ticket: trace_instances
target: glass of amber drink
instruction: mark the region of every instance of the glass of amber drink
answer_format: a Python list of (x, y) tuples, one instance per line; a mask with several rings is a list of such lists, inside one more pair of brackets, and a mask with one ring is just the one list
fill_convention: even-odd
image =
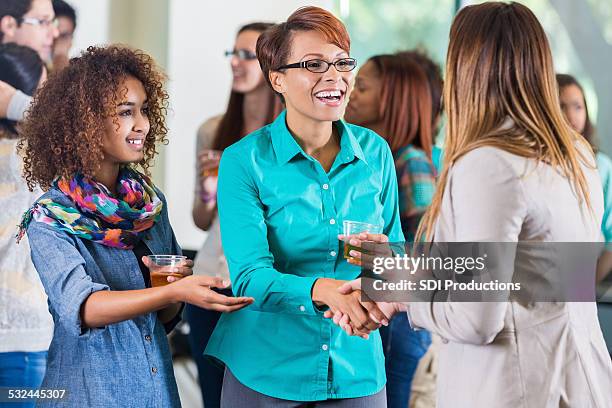
[(164, 286), (170, 283), (166, 279), (170, 276), (181, 278), (185, 275), (175, 272), (171, 272), (170, 270), (185, 264), (187, 260), (187, 256), (173, 255), (149, 255), (148, 257), (151, 262), (151, 264), (149, 268), (150, 272), (151, 286), (154, 287)]
[(201, 175), (203, 178), (213, 176), (218, 178), (219, 165), (222, 152), (217, 150), (208, 150), (207, 157), (212, 163), (205, 165), (205, 168), (202, 169)]
[(350, 237), (361, 233), (365, 233), (378, 234), (382, 233), (382, 226), (368, 223), (348, 220), (344, 220), (343, 223), (343, 235), (345, 236), (344, 249), (344, 258), (347, 259), (352, 258), (349, 254), (350, 250), (355, 250), (361, 252), (365, 252), (362, 248), (356, 247), (349, 244)]

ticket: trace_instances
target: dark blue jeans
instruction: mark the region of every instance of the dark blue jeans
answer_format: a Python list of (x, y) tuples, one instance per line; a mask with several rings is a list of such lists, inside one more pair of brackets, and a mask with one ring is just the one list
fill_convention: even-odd
[[(190, 326), (189, 341), (192, 356), (197, 365), (199, 381), (205, 408), (220, 408), (221, 393), (225, 368), (220, 363), (203, 356), (203, 352), (222, 313), (203, 309), (192, 305), (187, 304), (185, 308), (184, 316)], [(232, 296), (231, 290), (218, 290), (218, 292), (228, 296)]]
[(406, 312), (395, 315), (387, 327), (381, 327), (380, 331), (385, 357), (385, 365), (387, 378), (386, 391), (388, 408), (408, 408), (412, 380), (417, 367), (420, 360), (426, 352), (431, 342), (431, 336), (429, 332), (423, 330), (415, 331), (409, 325)]
[[(45, 373), (47, 356), (47, 351), (43, 352), (10, 352), (0, 353), (0, 387), (23, 388), (40, 388)], [(0, 402), (0, 407), (15, 408), (35, 407), (35, 402), (5, 403)]]

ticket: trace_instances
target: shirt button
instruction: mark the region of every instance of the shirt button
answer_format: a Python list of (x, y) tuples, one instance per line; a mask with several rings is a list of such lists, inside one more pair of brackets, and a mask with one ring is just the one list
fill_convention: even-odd
[(299, 305), (299, 309), (302, 313), (303, 312), (306, 310), (305, 306), (301, 305), (300, 307)]
[(330, 254), (330, 256), (334, 257), (338, 254), (334, 251), (331, 251)]
[(322, 346), (322, 350), (327, 351), (329, 347), (328, 346), (327, 344), (323, 344)]
[(145, 340), (149, 342), (152, 340), (151, 336), (149, 335), (145, 335)]
[(332, 226), (333, 225), (336, 223), (335, 218), (334, 220), (333, 218), (329, 220), (329, 222)]
[(322, 187), (324, 190), (328, 190), (329, 189), (329, 185), (326, 183), (327, 184), (323, 184)]
[(156, 367), (152, 367), (151, 371), (153, 371), (151, 372), (155, 374), (159, 371), (158, 370)]

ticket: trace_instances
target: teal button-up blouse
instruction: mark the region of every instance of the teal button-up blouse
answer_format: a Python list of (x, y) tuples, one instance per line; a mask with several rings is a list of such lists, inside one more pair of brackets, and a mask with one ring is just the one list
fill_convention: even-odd
[(350, 280), (359, 276), (360, 269), (346, 262), (343, 256), (343, 247), (337, 236), (342, 230), (343, 219), (383, 225), (383, 232), (394, 242), (404, 242), (399, 218), (397, 183), (393, 158), (387, 143), (372, 131), (340, 121), (333, 123), (340, 135), (340, 150), (329, 172), (325, 172), (319, 162), (304, 152), (288, 130), (284, 111), (273, 123), (254, 132), (223, 152), (219, 174), (218, 202), (222, 242), (229, 267), (233, 290), (236, 296), (252, 296), (255, 304), (237, 312), (222, 315), (204, 353), (222, 360), (242, 384), (265, 395), (288, 400), (309, 401), (367, 396), (380, 391), (385, 383), (384, 357), (378, 332), (372, 333), (368, 340), (347, 335), (314, 306), (311, 297), (312, 286), (318, 278)]

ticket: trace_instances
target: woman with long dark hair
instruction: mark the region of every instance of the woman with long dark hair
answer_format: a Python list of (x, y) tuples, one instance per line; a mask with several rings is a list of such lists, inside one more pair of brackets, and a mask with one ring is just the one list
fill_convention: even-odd
[[(273, 25), (269, 23), (256, 22), (242, 26), (239, 30), (232, 50), (225, 52), (230, 59), (233, 79), (228, 105), (225, 113), (211, 118), (202, 124), (197, 133), (197, 152), (196, 182), (192, 215), (196, 225), (208, 233), (202, 248), (198, 252), (194, 264), (194, 274), (220, 277), (229, 280), (229, 272), (221, 244), (216, 195), (217, 187), (217, 173), (221, 152), (244, 136), (271, 122), (280, 111), (280, 100), (267, 85), (264, 78), (255, 53), (256, 42), (262, 32)], [(217, 312), (187, 305), (185, 316), (190, 325), (189, 339), (192, 355), (198, 367), (199, 381), (205, 406), (212, 408), (219, 406), (223, 376), (223, 367), (203, 357), (203, 351), (221, 314)], [(228, 288), (222, 292), (229, 296), (232, 290)]]
[[(603, 211), (603, 195), (590, 144), (569, 126), (560, 109), (551, 52), (545, 32), (535, 16), (528, 8), (518, 3), (489, 2), (462, 8), (451, 26), (443, 104), (448, 118), (443, 171), (432, 203), (419, 228), (432, 242), (502, 242), (513, 248), (517, 243), (526, 242), (539, 248), (550, 248), (553, 242), (593, 243), (600, 240), (600, 227)], [(381, 304), (382, 309), (392, 306), (388, 314), (407, 309), (411, 326), (429, 330), (443, 338), (438, 361), (437, 406), (442, 407), (612, 407), (612, 365), (599, 324), (595, 302), (538, 302), (536, 297), (525, 300), (511, 296), (508, 302), (469, 302), (435, 301), (438, 291), (421, 302)], [(530, 290), (543, 280), (559, 283), (551, 253), (522, 250), (519, 258), (510, 253), (509, 272), (528, 274), (531, 279), (522, 281)], [(580, 281), (595, 284), (595, 270), (580, 270)], [(361, 286), (359, 280), (339, 289), (342, 293)], [(383, 242), (385, 237), (365, 237)]]
[[(431, 160), (434, 118), (432, 114), (434, 110), (428, 78), (421, 64), (408, 53), (390, 55), (379, 55), (371, 57), (358, 72), (345, 116), (348, 122), (370, 128), (387, 140), (393, 153), (398, 183), (400, 214), (402, 229), (407, 242), (413, 242), (420, 219), (431, 203), (435, 189), (436, 171)], [(379, 328), (383, 345), (387, 378), (387, 403), (390, 408), (404, 408), (408, 406), (412, 379), (419, 361), (431, 343), (431, 334), (425, 330), (415, 331), (410, 328), (405, 314), (399, 314), (392, 319), (389, 326)]]
[[(5, 227), (0, 229), (0, 387), (22, 388), (26, 387), (39, 388), (45, 372), (47, 352), (53, 332), (53, 323), (47, 308), (46, 298), (42, 285), (31, 260), (29, 243), (25, 239), (21, 245), (16, 245), (14, 238), (21, 215), (27, 210), (41, 193), (41, 190), (29, 191), (25, 182), (21, 176), (22, 163), (16, 149), (18, 141), (17, 126), (18, 122), (0, 119), (0, 217), (0, 225)], [(0, 80), (29, 96), (33, 95), (46, 78), (46, 70), (42, 60), (35, 51), (27, 47), (12, 43), (0, 45)], [(33, 402), (24, 402), (22, 406), (34, 406)]]

